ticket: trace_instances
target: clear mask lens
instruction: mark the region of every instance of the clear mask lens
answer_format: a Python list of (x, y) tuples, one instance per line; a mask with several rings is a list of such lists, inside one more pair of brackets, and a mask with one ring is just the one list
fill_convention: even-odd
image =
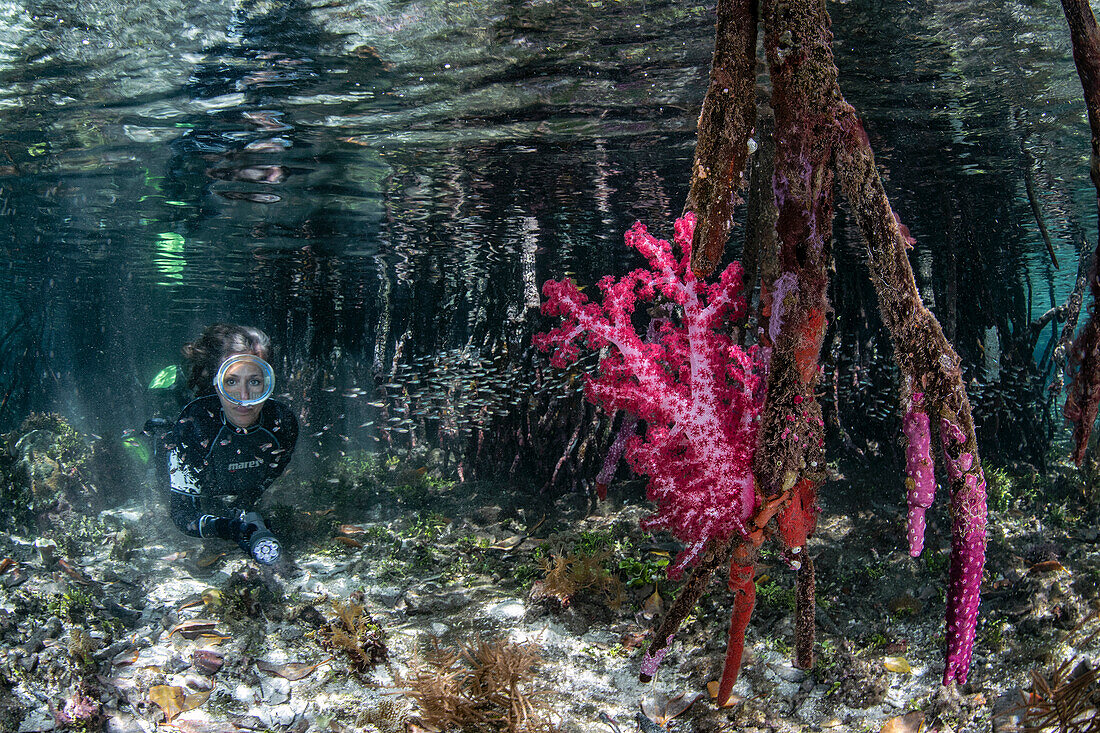
[(263, 403), (272, 395), (275, 383), (273, 369), (266, 361), (252, 354), (239, 354), (227, 358), (220, 367), (214, 379), (214, 386), (220, 396), (233, 404), (247, 407)]

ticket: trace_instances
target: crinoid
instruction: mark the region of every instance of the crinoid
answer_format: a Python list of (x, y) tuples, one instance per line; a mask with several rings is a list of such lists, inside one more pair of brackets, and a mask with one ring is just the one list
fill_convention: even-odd
[[(1053, 668), (1045, 675), (1037, 669), (1031, 670), (1032, 689), (1024, 695), (1024, 703), (1010, 712), (1022, 713), (1023, 730), (1029, 733), (1038, 733), (1042, 731), (1058, 731), (1062, 733), (1100, 733), (1100, 672), (1079, 654)], [(1095, 643), (1100, 633), (1097, 614), (1093, 613), (1074, 629), (1067, 640), (1076, 650), (1084, 649)], [(1094, 628), (1086, 635), (1089, 626)]]
[(574, 597), (583, 592), (599, 594), (601, 601), (606, 602), (610, 608), (617, 610), (625, 599), (623, 585), (617, 574), (610, 571), (603, 564), (610, 556), (610, 551), (604, 551), (592, 555), (571, 553), (564, 555), (538, 559), (545, 577), (532, 589), (532, 596), (555, 598), (563, 607), (568, 605)]
[(488, 642), (479, 639), (472, 644), (451, 648), (444, 648), (436, 638), (422, 660), (414, 663), (410, 676), (399, 680), (403, 693), (415, 700), (419, 707), (419, 725), (433, 731), (470, 730), (515, 733), (556, 733), (557, 729), (544, 702), (545, 691), (533, 689), (534, 671), (541, 659), (533, 644), (519, 644), (503, 640)]
[(318, 640), (322, 646), (332, 650), (340, 650), (347, 655), (353, 668), (357, 671), (364, 672), (380, 661), (386, 659), (387, 651), (384, 641), (382, 629), (353, 594), (345, 604), (337, 600), (332, 600), (332, 606), (337, 615), (328, 625), (315, 632)]

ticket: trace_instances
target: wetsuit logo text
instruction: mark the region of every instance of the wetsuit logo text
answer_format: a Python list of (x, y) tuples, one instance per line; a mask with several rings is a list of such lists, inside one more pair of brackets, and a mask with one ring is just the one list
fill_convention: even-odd
[(227, 469), (230, 472), (243, 469), (255, 468), (261, 466), (263, 462), (259, 459), (248, 461), (228, 464)]

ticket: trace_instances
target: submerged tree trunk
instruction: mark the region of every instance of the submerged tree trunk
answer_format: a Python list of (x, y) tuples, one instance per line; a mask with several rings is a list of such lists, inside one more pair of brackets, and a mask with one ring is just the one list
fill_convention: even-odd
[[(1079, 466), (1083, 460), (1100, 403), (1100, 315), (1097, 310), (1100, 299), (1100, 281), (1095, 268), (1100, 265), (1100, 238), (1093, 256), (1093, 268), (1090, 274), (1090, 285), (1093, 301), (1090, 318), (1074, 343), (1070, 356), (1072, 379), (1064, 409), (1065, 416), (1074, 426), (1074, 460)], [(1090, 177), (1097, 191), (1097, 208), (1100, 215), (1100, 30), (1088, 3), (1081, 0), (1063, 0), (1062, 5), (1070, 28), (1074, 59), (1083, 88), (1091, 133)]]
[[(736, 597), (718, 703), (725, 704), (739, 671), (745, 631), (752, 608), (752, 578), (756, 549), (765, 538), (778, 534), (792, 564), (798, 568), (797, 665), (813, 665), (813, 562), (798, 555), (815, 528), (816, 492), (824, 476), (823, 423), (815, 394), (829, 306), (827, 298), (834, 205), (834, 175), (840, 183), (866, 241), (869, 264), (882, 316), (892, 336), (906, 407), (935, 417), (952, 493), (953, 533), (944, 682), (966, 680), (974, 637), (985, 546), (985, 484), (958, 356), (919, 294), (906, 251), (914, 242), (893, 212), (879, 178), (868, 137), (854, 111), (843, 98), (832, 53), (830, 21), (821, 0), (763, 0), (761, 10), (775, 119), (772, 188), (776, 214), (774, 252), (757, 252), (761, 275), (759, 344), (770, 352), (767, 397), (754, 458), (759, 507), (744, 536), (712, 550), (696, 572), (708, 578), (718, 559), (732, 554), (730, 585)], [(728, 224), (728, 212), (741, 180), (753, 93), (744, 83), (756, 20), (745, 0), (720, 0), (715, 66), (703, 114), (688, 206), (710, 224), (696, 228), (692, 265), (699, 274), (708, 274), (720, 262)], [(916, 505), (911, 491), (910, 531), (923, 530), (923, 512), (932, 497), (922, 497)], [(743, 89), (740, 103), (727, 98), (733, 88)], [(676, 630), (667, 618), (661, 627), (662, 636)], [(653, 641), (663, 650), (671, 636)]]

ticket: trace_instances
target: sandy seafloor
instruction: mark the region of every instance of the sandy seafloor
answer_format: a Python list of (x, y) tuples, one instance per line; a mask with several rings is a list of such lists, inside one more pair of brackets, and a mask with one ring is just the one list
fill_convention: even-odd
[[(757, 577), (758, 599), (733, 706), (719, 710), (706, 695), (706, 683), (718, 677), (725, 651), (731, 594), (717, 577), (650, 685), (638, 682), (638, 666), (654, 606), (652, 583), (627, 589), (627, 601), (616, 611), (595, 591), (581, 591), (566, 605), (538, 596), (539, 559), (597, 544), (610, 552), (603, 564), (626, 580), (638, 570), (616, 569), (625, 556), (654, 560), (677, 547), (669, 537), (651, 537), (637, 527), (648, 511), (639, 482), (614, 483), (604, 503), (573, 494), (553, 500), (511, 494), (504, 486), (382, 480), (360, 485), (345, 472), (310, 482), (284, 476), (264, 502), (281, 510), (292, 563), (264, 574), (231, 543), (191, 539), (176, 532), (151, 486), (130, 503), (76, 523), (67, 568), (45, 561), (33, 541), (53, 531), (0, 534), (0, 557), (15, 560), (0, 578), (0, 730), (26, 732), (80, 728), (66, 721), (65, 705), (79, 691), (101, 711), (85, 727), (121, 733), (175, 729), (192, 733), (235, 731), (417, 731), (419, 708), (400, 683), (436, 636), (444, 646), (503, 640), (534, 645), (542, 660), (525, 688), (562, 731), (611, 731), (606, 715), (624, 732), (642, 729), (635, 717), (647, 695), (651, 712), (676, 694), (703, 696), (666, 725), (668, 731), (965, 731), (1014, 730), (1021, 714), (1013, 711), (1033, 669), (1045, 674), (1065, 660), (1096, 666), (1096, 648), (1075, 649), (1075, 628), (1097, 605), (1100, 571), (1095, 515), (1036, 502), (992, 513), (981, 620), (970, 679), (961, 687), (942, 688), (943, 604), (950, 522), (945, 509), (932, 509), (925, 557), (913, 559), (906, 553), (901, 478), (833, 480), (824, 487), (818, 529), (808, 548), (817, 566), (817, 666), (808, 672), (791, 666), (793, 574), (776, 555), (764, 555)], [(359, 600), (382, 629), (387, 658), (365, 673), (352, 670), (348, 655), (322, 647), (316, 630), (347, 600)], [(242, 581), (252, 591), (252, 616), (228, 617), (211, 599)], [(149, 697), (156, 687), (177, 689), (196, 708), (167, 717)], [(260, 669), (290, 663), (310, 664), (328, 661), (296, 681)], [(213, 674), (196, 663), (196, 649), (212, 649), (222, 664)], [(205, 636), (183, 633), (178, 625), (194, 619), (217, 621)], [(661, 580), (659, 591), (670, 597), (677, 586)]]

